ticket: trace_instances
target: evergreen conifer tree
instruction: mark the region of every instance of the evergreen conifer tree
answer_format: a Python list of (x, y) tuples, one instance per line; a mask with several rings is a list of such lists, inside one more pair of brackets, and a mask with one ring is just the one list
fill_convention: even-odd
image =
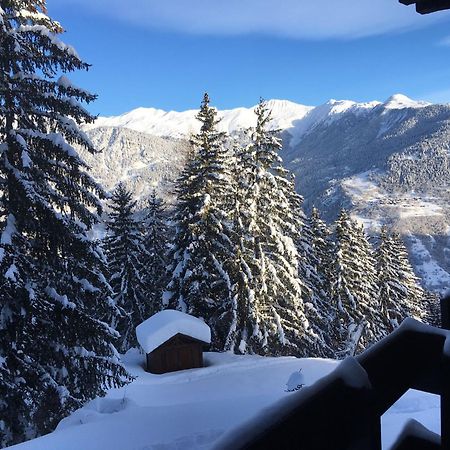
[(321, 218), (317, 209), (313, 208), (311, 216), (305, 219), (301, 232), (301, 238), (299, 248), (300, 258), (300, 277), (308, 288), (308, 292), (304, 295), (305, 311), (311, 326), (320, 337), (321, 345), (319, 351), (315, 356), (334, 357), (334, 350), (337, 344), (335, 333), (332, 325), (336, 312), (330, 298), (330, 279), (331, 263), (334, 251), (334, 244), (331, 238), (331, 233), (326, 224)]
[(409, 259), (409, 255), (404, 242), (399, 233), (395, 232), (392, 235), (393, 244), (394, 248), (394, 252), (397, 256), (399, 271), (399, 280), (406, 288), (408, 292), (408, 296), (409, 312), (410, 316), (418, 320), (423, 319), (424, 309), (423, 300), (425, 293), (420, 284), (420, 280), (415, 274)]
[(442, 298), (437, 293), (429, 291), (424, 291), (424, 297), (421, 303), (425, 306), (421, 308), (422, 312), (422, 320), (427, 323), (433, 326), (440, 327), (442, 326), (441, 313), (441, 307), (440, 303)]
[(107, 228), (107, 234), (104, 240), (103, 245), (108, 263), (109, 283), (112, 289), (114, 302), (122, 313), (117, 322), (116, 327), (121, 336), (119, 342), (119, 350), (124, 353), (130, 348), (138, 346), (135, 330), (136, 326), (148, 318), (149, 302), (145, 286), (144, 252), (142, 226), (134, 216), (136, 203), (132, 198), (132, 194), (121, 182), (114, 191), (111, 200), (109, 217), (106, 222)]
[[(256, 285), (257, 262), (255, 256), (255, 249), (253, 231), (255, 227), (256, 213), (254, 195), (255, 179), (254, 170), (254, 155), (248, 146), (235, 144), (233, 151), (232, 181), (233, 193), (233, 200), (230, 217), (231, 221), (231, 239), (234, 251), (234, 257), (230, 259), (228, 265), (232, 291), (230, 302), (223, 304), (221, 314), (229, 325), (224, 349), (236, 353), (255, 352), (255, 349), (247, 349), (247, 343), (253, 334), (259, 330), (260, 317), (257, 302), (255, 297)], [(249, 137), (247, 132), (243, 138)]]
[(320, 357), (333, 357), (329, 330), (332, 316), (332, 305), (326, 292), (326, 280), (323, 275), (317, 250), (314, 246), (315, 237), (310, 223), (303, 210), (303, 198), (295, 190), (295, 185), (293, 177), (289, 177), (286, 171), (286, 175), (282, 179), (281, 187), (289, 201), (290, 208), (285, 208), (290, 215), (282, 215), (282, 223), (285, 227), (285, 233), (292, 238), (296, 245), (298, 256), (299, 279), (302, 293), (301, 297), (304, 313), (309, 325), (310, 333), (314, 336), (315, 346), (309, 347), (309, 356)]
[(329, 293), (330, 289), (329, 284), (329, 279), (333, 256), (335, 249), (334, 243), (331, 237), (332, 234), (326, 223), (323, 221), (317, 208), (313, 207), (312, 209), (311, 216), (309, 220), (311, 233), (311, 241), (314, 252), (317, 258), (317, 265), (316, 269), (323, 282), (323, 288), (326, 293)]
[(381, 229), (380, 242), (376, 253), (379, 290), (379, 299), (383, 314), (387, 317), (389, 324), (389, 332), (398, 327), (403, 320), (407, 317), (413, 317), (420, 320), (426, 311), (421, 311), (420, 307), (424, 296), (424, 292), (419, 285), (417, 279), (409, 262), (407, 251), (400, 236), (396, 233), (390, 234), (385, 226)]
[(61, 26), (46, 15), (45, 0), (0, 0), (0, 180), (1, 184), (0, 301), (0, 445), (8, 445), (50, 431), (62, 417), (88, 400), (102, 394), (108, 386), (121, 386), (127, 375), (117, 359), (114, 344), (117, 334), (104, 320), (112, 315), (113, 306), (103, 275), (103, 262), (96, 246), (88, 239), (87, 232), (99, 219), (101, 189), (87, 174), (85, 165), (73, 147), (74, 143), (94, 152), (92, 144), (76, 125), (95, 120), (78, 102), (92, 102), (94, 96), (72, 85), (65, 76), (57, 78), (57, 73), (89, 68), (72, 48), (59, 41)]
[(271, 354), (276, 355), (289, 354), (306, 355), (315, 353), (320, 345), (319, 338), (310, 327), (304, 311), (302, 300), (302, 291), (304, 287), (299, 277), (299, 256), (297, 246), (301, 224), (301, 215), (297, 215), (301, 206), (301, 199), (295, 192), (292, 180), (282, 167), (279, 152), (281, 148), (281, 140), (277, 137), (277, 133), (268, 129), (271, 116), (265, 102), (261, 101), (256, 110), (256, 127), (251, 133), (251, 141), (245, 150), (237, 153), (237, 167), (244, 169), (235, 175), (239, 178), (236, 198), (234, 227), (237, 243), (237, 268), (232, 272), (241, 276), (234, 285), (233, 306), (237, 325), (233, 329), (234, 344), (230, 344), (234, 350), (243, 353)]
[(216, 109), (210, 106), (209, 95), (205, 94), (197, 118), (201, 124), (200, 132), (191, 138), (192, 157), (177, 182), (178, 203), (174, 218), (175, 226), (175, 236), (170, 257), (170, 266), (171, 278), (163, 298), (165, 306), (172, 307), (204, 319), (212, 328), (212, 348), (220, 350), (224, 348), (226, 337), (228, 333), (228, 325), (222, 322), (221, 312), (224, 304), (231, 304), (231, 282), (226, 267), (228, 261), (232, 254), (232, 248), (227, 223), (230, 198), (230, 156), (225, 144), (225, 134), (217, 130), (218, 119)]
[(148, 202), (147, 214), (144, 223), (145, 227), (143, 245), (145, 250), (143, 262), (144, 270), (144, 280), (146, 300), (146, 304), (145, 317), (149, 317), (162, 309), (162, 296), (167, 283), (167, 258), (169, 235), (169, 230), (166, 222), (166, 218), (164, 202), (157, 196), (155, 190), (153, 190)]
[(336, 250), (331, 272), (331, 294), (336, 310), (337, 315), (334, 322), (341, 344), (338, 354), (342, 356), (353, 355), (385, 336), (387, 332), (386, 320), (381, 311), (378, 299), (376, 271), (374, 259), (371, 246), (362, 228), (350, 218), (346, 211), (342, 210), (336, 224)]

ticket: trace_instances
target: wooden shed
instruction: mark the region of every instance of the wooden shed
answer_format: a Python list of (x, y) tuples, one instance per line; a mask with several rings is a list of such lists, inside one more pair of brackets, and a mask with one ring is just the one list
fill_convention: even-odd
[(164, 310), (151, 317), (136, 328), (137, 339), (146, 354), (147, 371), (156, 374), (161, 374), (174, 371), (203, 367), (203, 350), (210, 344), (211, 338), (210, 328), (201, 320), (187, 314), (174, 310)]

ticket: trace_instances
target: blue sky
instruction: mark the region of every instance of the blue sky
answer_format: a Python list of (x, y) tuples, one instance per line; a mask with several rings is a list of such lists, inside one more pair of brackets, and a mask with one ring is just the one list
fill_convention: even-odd
[(209, 92), (213, 103), (221, 109), (254, 105), (260, 97), (287, 99), (307, 105), (318, 105), (332, 98), (362, 101), (383, 100), (395, 93), (403, 93), (413, 98), (441, 102), (450, 102), (450, 11), (420, 17), (413, 8), (401, 5), (394, 0), (211, 0), (48, 0), (49, 14), (67, 29), (62, 39), (75, 47), (82, 58), (93, 65), (90, 72), (73, 74), (70, 78), (80, 85), (98, 94), (99, 98), (89, 109), (94, 113), (104, 115), (117, 115), (140, 106), (174, 110), (196, 109), (205, 90)]

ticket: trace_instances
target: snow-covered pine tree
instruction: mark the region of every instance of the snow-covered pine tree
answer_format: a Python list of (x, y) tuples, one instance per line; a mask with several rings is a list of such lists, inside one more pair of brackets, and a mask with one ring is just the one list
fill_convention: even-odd
[[(234, 257), (229, 260), (227, 265), (232, 287), (231, 301), (223, 305), (221, 315), (229, 325), (224, 350), (238, 353), (255, 352), (255, 349), (247, 348), (247, 343), (253, 334), (258, 332), (260, 324), (260, 316), (255, 295), (257, 281), (256, 277), (257, 267), (255, 256), (255, 244), (252, 232), (255, 226), (257, 212), (255, 207), (256, 203), (254, 199), (255, 176), (254, 169), (255, 165), (254, 154), (249, 146), (244, 145), (236, 143), (233, 148), (232, 173), (233, 202), (230, 213), (231, 229), (231, 239), (234, 250)], [(242, 140), (249, 137), (247, 132), (242, 138)]]
[[(331, 298), (329, 285), (332, 257), (334, 250), (334, 244), (331, 238), (331, 233), (326, 224), (321, 218), (317, 209), (313, 207), (311, 217), (304, 217), (304, 223), (301, 230), (300, 240), (298, 245), (300, 257), (300, 277), (308, 289), (304, 296), (305, 309), (306, 315), (315, 333), (321, 337), (321, 348), (316, 356), (333, 357), (337, 342), (332, 322), (336, 314)], [(299, 211), (299, 216), (303, 211)]]
[(404, 318), (408, 316), (408, 306), (405, 302), (407, 293), (404, 286), (399, 283), (399, 279), (398, 268), (395, 261), (396, 257), (393, 253), (393, 244), (392, 239), (385, 225), (381, 230), (379, 244), (376, 253), (377, 269), (377, 273), (379, 289), (379, 301), (384, 316), (388, 318), (391, 331), (398, 327)]
[(422, 320), (426, 308), (423, 304), (425, 293), (420, 284), (420, 280), (416, 275), (410, 262), (408, 252), (404, 242), (402, 238), (398, 232), (393, 232), (392, 237), (394, 251), (397, 256), (397, 260), (399, 269), (399, 280), (406, 288), (408, 292), (408, 300), (410, 316), (418, 320)]
[(59, 40), (62, 27), (46, 15), (45, 0), (0, 0), (0, 180), (1, 184), (0, 297), (0, 445), (12, 444), (52, 430), (62, 417), (88, 400), (102, 394), (110, 386), (121, 386), (127, 376), (117, 357), (114, 345), (117, 334), (103, 319), (112, 315), (113, 304), (103, 274), (103, 264), (98, 250), (86, 233), (99, 219), (101, 189), (86, 172), (87, 168), (72, 146), (77, 144), (94, 153), (93, 145), (76, 124), (95, 120), (78, 102), (91, 102), (94, 96), (75, 86), (64, 76), (58, 78), (57, 74), (88, 68), (72, 48)]
[(142, 225), (135, 217), (136, 202), (132, 198), (132, 193), (120, 182), (111, 196), (109, 217), (106, 221), (107, 233), (103, 242), (103, 246), (108, 264), (108, 280), (113, 292), (114, 302), (122, 313), (117, 319), (116, 329), (121, 334), (118, 349), (124, 353), (130, 348), (138, 346), (135, 330), (137, 326), (149, 317), (149, 302), (147, 296), (145, 282), (144, 253)]
[(336, 248), (331, 273), (331, 294), (336, 310), (337, 315), (334, 323), (340, 336), (341, 345), (336, 354), (342, 356), (354, 355), (388, 334), (386, 320), (380, 310), (378, 299), (376, 271), (372, 248), (362, 227), (352, 220), (346, 211), (342, 210), (336, 223)]
[(143, 261), (144, 271), (144, 282), (147, 308), (145, 312), (145, 317), (149, 317), (162, 309), (162, 296), (167, 283), (167, 266), (168, 262), (167, 257), (169, 237), (169, 232), (164, 202), (157, 195), (154, 189), (148, 201), (146, 216), (144, 222), (144, 235), (143, 244), (145, 252)]
[(309, 324), (310, 333), (314, 337), (315, 347), (311, 346), (309, 350), (309, 356), (320, 357), (334, 356), (330, 346), (330, 319), (334, 317), (332, 305), (325, 291), (325, 279), (320, 272), (320, 266), (317, 252), (313, 245), (314, 237), (309, 221), (303, 210), (303, 199), (295, 190), (294, 176), (289, 174), (287, 170), (280, 166), (276, 168), (275, 173), (279, 175), (278, 182), (281, 190), (288, 201), (289, 207), (280, 212), (280, 223), (286, 236), (291, 237), (296, 246), (298, 254), (298, 273), (302, 294), (301, 296), (304, 314)]
[(424, 322), (433, 326), (440, 327), (442, 326), (441, 309), (441, 298), (439, 294), (424, 289), (424, 297), (422, 303), (425, 306), (422, 308), (423, 314), (422, 319)]
[(397, 233), (389, 233), (386, 226), (382, 226), (379, 245), (376, 253), (378, 282), (379, 286), (379, 300), (383, 313), (388, 319), (389, 326), (391, 331), (398, 327), (403, 320), (407, 317), (413, 317), (420, 320), (425, 313), (425, 309), (421, 310), (424, 293), (418, 282), (418, 281), (409, 262), (406, 248), (399, 234)]
[(309, 220), (311, 233), (311, 241), (317, 260), (317, 265), (316, 269), (323, 282), (325, 292), (329, 293), (330, 289), (328, 280), (329, 280), (332, 261), (332, 257), (335, 247), (332, 237), (332, 233), (327, 224), (323, 221), (317, 208), (313, 207), (311, 213)]
[(163, 298), (165, 306), (173, 307), (198, 317), (202, 317), (212, 327), (212, 348), (223, 350), (230, 325), (222, 322), (223, 305), (231, 302), (231, 285), (226, 266), (227, 262), (232, 256), (232, 248), (227, 223), (230, 198), (230, 156), (225, 144), (225, 134), (217, 130), (218, 119), (216, 109), (210, 106), (209, 95), (205, 94), (197, 118), (201, 124), (200, 132), (191, 138), (192, 157), (177, 182), (176, 192), (179, 198), (174, 217), (175, 229), (174, 241), (170, 255), (170, 270), (171, 278)]
[(237, 184), (237, 203), (235, 207), (235, 237), (238, 241), (237, 254), (239, 262), (234, 273), (240, 273), (241, 277), (234, 285), (233, 305), (237, 315), (237, 326), (233, 334), (235, 341), (231, 348), (242, 353), (251, 353), (281, 355), (286, 354), (307, 355), (316, 353), (319, 346), (319, 338), (310, 327), (304, 311), (302, 300), (302, 283), (298, 277), (299, 263), (299, 256), (296, 244), (298, 239), (301, 225), (301, 217), (296, 214), (301, 203), (301, 199), (295, 192), (291, 178), (281, 166), (281, 159), (279, 155), (281, 144), (276, 132), (267, 128), (272, 116), (265, 102), (261, 100), (255, 111), (257, 120), (256, 127), (251, 133), (251, 142), (245, 150), (237, 153), (237, 167), (243, 169), (234, 175), (241, 179)]

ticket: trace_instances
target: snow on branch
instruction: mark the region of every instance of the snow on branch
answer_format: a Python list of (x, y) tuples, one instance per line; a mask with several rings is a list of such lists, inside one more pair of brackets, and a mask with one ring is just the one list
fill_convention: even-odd
[(49, 297), (61, 304), (63, 308), (74, 309), (77, 307), (74, 303), (69, 301), (67, 295), (62, 295), (58, 294), (56, 290), (54, 288), (46, 287), (45, 291)]
[(48, 38), (52, 45), (56, 46), (59, 50), (79, 60), (81, 59), (75, 49), (71, 46), (64, 43), (50, 30), (46, 26), (42, 25), (21, 25), (18, 29), (18, 33), (33, 33), (41, 35), (43, 37)]

